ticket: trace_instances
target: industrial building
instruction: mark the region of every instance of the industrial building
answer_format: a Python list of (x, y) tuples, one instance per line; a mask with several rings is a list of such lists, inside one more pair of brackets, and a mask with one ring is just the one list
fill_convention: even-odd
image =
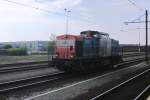
[(28, 55), (29, 54), (40, 53), (46, 53), (47, 51), (48, 45), (48, 41), (18, 41), (16, 42), (1, 42), (0, 44), (0, 48), (2, 48), (6, 45), (11, 45), (13, 49), (14, 48), (27, 48)]

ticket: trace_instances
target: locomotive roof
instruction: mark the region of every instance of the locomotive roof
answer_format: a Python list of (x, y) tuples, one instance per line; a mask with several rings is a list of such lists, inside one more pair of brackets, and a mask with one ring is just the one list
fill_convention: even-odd
[(107, 33), (97, 31), (93, 31), (89, 30), (87, 31), (83, 31), (79, 34), (82, 34), (80, 35), (90, 33), (92, 35), (98, 34), (99, 35), (105, 35), (109, 36), (109, 34)]

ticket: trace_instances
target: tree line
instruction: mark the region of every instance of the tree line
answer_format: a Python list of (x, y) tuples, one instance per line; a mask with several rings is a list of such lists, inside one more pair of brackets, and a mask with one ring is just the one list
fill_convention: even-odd
[(12, 45), (6, 44), (8, 45), (4, 45), (0, 50), (0, 55), (5, 55), (18, 56), (27, 55), (27, 48), (26, 47), (18, 48), (13, 48)]

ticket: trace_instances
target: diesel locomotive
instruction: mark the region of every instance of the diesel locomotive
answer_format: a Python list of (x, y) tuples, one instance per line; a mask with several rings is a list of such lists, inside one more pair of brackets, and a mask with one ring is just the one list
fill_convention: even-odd
[(101, 32), (95, 31), (84, 31), (79, 34), (81, 35), (61, 35), (56, 37), (56, 47), (55, 49), (56, 57), (52, 60), (58, 69), (68, 71), (78, 71), (82, 72), (83, 71), (99, 69), (108, 65), (112, 65), (117, 63), (121, 60), (121, 56), (119, 53), (119, 41), (115, 40), (110, 38), (108, 33)]

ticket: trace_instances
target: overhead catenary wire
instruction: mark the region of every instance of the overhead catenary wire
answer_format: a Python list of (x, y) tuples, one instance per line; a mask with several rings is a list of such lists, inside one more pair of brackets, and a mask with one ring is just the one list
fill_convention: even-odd
[(53, 14), (61, 16), (60, 15), (62, 16), (63, 14), (55, 12), (53, 12), (49, 10), (37, 7), (30, 5), (19, 2), (14, 1), (10, 0), (2, 0), (4, 1), (18, 5), (31, 8), (41, 11)]
[[(41, 8), (34, 6), (23, 3), (10, 0), (2, 0), (13, 4), (20, 5), (21, 6), (30, 8), (41, 11), (52, 14), (60, 16), (65, 16), (64, 13), (60, 13), (51, 11), (50, 10)], [(97, 26), (98, 25), (99, 26), (97, 23), (90, 21), (86, 19), (82, 19), (76, 16), (71, 16), (69, 17), (74, 18), (83, 22), (84, 22), (96, 25)]]
[(141, 11), (146, 10), (144, 9), (136, 4), (136, 3), (131, 0), (127, 0), (128, 2), (134, 6), (139, 10), (143, 10)]
[(141, 18), (145, 16), (145, 13), (141, 15), (133, 20), (132, 19), (133, 22), (139, 20), (137, 21), (141, 20)]
[[(145, 16), (145, 13), (143, 14), (130, 22), (124, 22), (125, 24), (132, 23), (144, 23), (146, 21), (141, 21), (141, 18)], [(132, 0), (127, 0), (128, 2), (140, 10), (145, 11), (149, 12), (148, 11), (148, 10), (139, 6)], [(148, 22), (150, 22), (149, 20)], [(140, 21), (139, 22), (139, 20), (140, 20)]]
[(141, 15), (129, 22), (128, 21), (123, 23), (127, 25), (129, 23), (144, 23), (146, 21), (141, 21), (142, 17), (146, 16), (145, 15), (145, 13)]

